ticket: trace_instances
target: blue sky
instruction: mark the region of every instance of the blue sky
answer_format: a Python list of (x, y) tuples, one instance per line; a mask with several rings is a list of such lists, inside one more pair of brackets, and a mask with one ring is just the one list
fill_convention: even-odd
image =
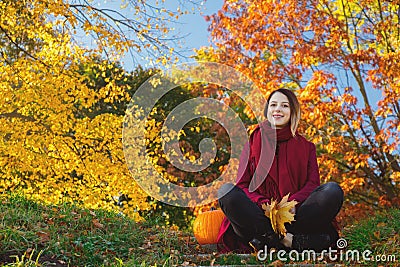
[(209, 45), (209, 33), (207, 30), (209, 23), (205, 21), (203, 15), (208, 15), (216, 13), (221, 8), (223, 4), (223, 0), (207, 0), (204, 4), (201, 11), (196, 11), (195, 13), (182, 16), (180, 20), (181, 25), (176, 25), (176, 30), (181, 33), (182, 36), (185, 36), (184, 40), (185, 44), (189, 51), (185, 55), (189, 56), (192, 52), (194, 48), (198, 48)]
[[(175, 48), (178, 50), (185, 56), (180, 59), (180, 62), (189, 62), (194, 60), (188, 58), (195, 53), (193, 53), (193, 49), (197, 49), (201, 47), (210, 45), (209, 39), (211, 34), (207, 31), (209, 23), (205, 21), (204, 16), (216, 13), (222, 7), (224, 0), (206, 0), (200, 10), (193, 11), (179, 18), (178, 23), (171, 24), (171, 28), (175, 28), (172, 34), (175, 34), (183, 37), (182, 42), (183, 48)], [(174, 10), (179, 6), (182, 10), (189, 9), (193, 5), (182, 6), (179, 2), (186, 4), (185, 0), (178, 1), (176, 0), (166, 0), (164, 4), (167, 9)], [(126, 70), (132, 70), (136, 67), (131, 58), (128, 54), (127, 57), (122, 60), (123, 65)], [(370, 88), (369, 94), (372, 106), (376, 107), (376, 103), (380, 97), (380, 93)], [(139, 60), (136, 64), (138, 63), (145, 67), (149, 67), (146, 60)], [(357, 89), (354, 93), (359, 98), (361, 97)], [(120, 0), (110, 0), (115, 3), (120, 3)]]
[[(183, 38), (180, 40), (182, 48), (178, 47), (174, 47), (176, 51), (179, 51), (184, 56), (180, 58), (180, 62), (188, 62), (193, 61), (187, 57), (194, 55), (193, 50), (201, 47), (210, 45), (209, 38), (210, 35), (207, 29), (208, 29), (209, 23), (204, 20), (204, 15), (210, 15), (215, 13), (222, 7), (224, 0), (206, 0), (203, 4), (193, 11), (190, 9), (194, 6), (184, 2), (187, 0), (176, 1), (178, 0), (166, 0), (163, 5), (169, 10), (176, 10), (178, 6), (183, 10), (189, 9), (190, 13), (181, 16), (177, 23), (171, 23), (171, 27), (175, 30), (170, 34), (180, 36)], [(122, 60), (125, 70), (133, 70), (135, 66), (129, 54)], [(116, 8), (119, 8), (120, 0), (114, 1), (112, 0), (107, 3)], [(145, 67), (147, 63), (145, 60), (139, 60), (138, 63)], [(179, 2), (186, 4), (183, 7)]]

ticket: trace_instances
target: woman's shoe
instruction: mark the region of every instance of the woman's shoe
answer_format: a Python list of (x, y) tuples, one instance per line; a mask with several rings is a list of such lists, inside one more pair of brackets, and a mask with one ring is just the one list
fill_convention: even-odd
[(255, 251), (253, 252), (257, 252), (265, 249), (265, 243), (264, 243), (259, 240), (260, 239), (254, 238), (250, 241), (249, 242), (249, 246)]
[(328, 248), (331, 245), (332, 241), (329, 235), (327, 234), (297, 234), (293, 236), (292, 247), (292, 249), (299, 251), (308, 250), (313, 250), (317, 252), (319, 252), (323, 250)]
[(249, 240), (249, 245), (253, 248), (255, 252), (257, 252), (261, 250), (268, 250), (272, 248), (274, 248), (278, 250), (284, 248), (284, 247), (280, 242), (281, 239), (278, 234), (274, 233), (267, 233), (257, 238), (253, 238), (250, 242)]

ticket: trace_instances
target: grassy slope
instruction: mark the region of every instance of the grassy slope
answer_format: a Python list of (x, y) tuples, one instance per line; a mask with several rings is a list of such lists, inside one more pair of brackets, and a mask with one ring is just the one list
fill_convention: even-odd
[[(206, 248), (198, 246), (190, 232), (179, 231), (173, 228), (161, 226), (157, 220), (148, 220), (143, 223), (136, 223), (120, 215), (97, 210), (93, 211), (80, 209), (71, 205), (53, 206), (43, 206), (20, 197), (12, 197), (3, 195), (0, 199), (0, 264), (6, 264), (14, 266), (35, 266), (34, 261), (62, 266), (162, 266), (221, 264), (259, 264), (254, 256), (244, 257), (232, 254), (224, 255), (210, 254), (206, 256), (199, 255), (207, 252)], [(346, 249), (370, 250), (377, 254), (395, 255), (398, 263), (400, 259), (399, 251), (400, 243), (399, 239), (400, 211), (396, 209), (371, 218), (360, 223), (346, 228), (343, 233), (349, 245)], [(17, 261), (25, 261), (23, 265), (16, 264)], [(378, 264), (373, 264), (365, 263), (370, 267)]]
[(361, 252), (368, 250), (373, 251), (372, 255), (385, 258), (389, 256), (394, 255), (396, 259), (397, 265), (391, 261), (378, 261), (378, 257), (374, 263), (370, 262), (366, 262), (367, 266), (372, 266), (381, 264), (385, 266), (399, 266), (400, 262), (400, 239), (399, 235), (400, 229), (400, 209), (391, 209), (371, 217), (356, 224), (351, 225), (345, 228), (343, 232), (343, 237), (348, 241), (348, 250), (357, 250)]
[(88, 265), (97, 266), (103, 263), (107, 265), (118, 255), (124, 255), (128, 257), (131, 248), (142, 241), (144, 237), (137, 225), (133, 222), (115, 214), (102, 211), (96, 211), (82, 210), (69, 205), (57, 206), (43, 206), (20, 197), (13, 197), (9, 198), (3, 197), (1, 201), (0, 215), (0, 234), (1, 238), (0, 249), (0, 259), (7, 261), (12, 254), (21, 256), (26, 252), (30, 253), (42, 251), (48, 261), (52, 261), (51, 257), (55, 257), (54, 263), (63, 264), (80, 265), (84, 263)]

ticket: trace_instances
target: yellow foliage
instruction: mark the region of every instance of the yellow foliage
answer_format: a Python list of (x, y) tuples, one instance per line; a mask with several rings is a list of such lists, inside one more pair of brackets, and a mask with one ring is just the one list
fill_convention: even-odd
[[(125, 163), (122, 144), (122, 126), (123, 116), (109, 113), (95, 114), (92, 108), (99, 103), (107, 103), (112, 107), (116, 102), (130, 99), (127, 93), (128, 85), (120, 85), (124, 75), (114, 69), (116, 64), (110, 64), (110, 60), (117, 59), (128, 50), (140, 52), (144, 44), (149, 49), (156, 49), (161, 47), (158, 37), (148, 30), (146, 39), (139, 31), (136, 37), (142, 37), (142, 42), (136, 43), (127, 39), (125, 34), (117, 31), (122, 25), (110, 27), (108, 15), (90, 6), (88, 2), (78, 5), (61, 0), (28, 1), (1, 1), (0, 6), (0, 90), (2, 94), (0, 101), (0, 192), (11, 191), (18, 191), (29, 197), (49, 203), (74, 202), (89, 208), (119, 209), (115, 204), (120, 196), (128, 196), (129, 201), (120, 209), (126, 214), (138, 219), (138, 211), (151, 208), (146, 201), (147, 195), (135, 182)], [(88, 86), (94, 86), (93, 82), (87, 84), (87, 77), (79, 72), (81, 66), (87, 66), (86, 73), (93, 72), (93, 78), (103, 77), (106, 85), (96, 92)], [(83, 31), (88, 37), (96, 35), (96, 42), (89, 48), (81, 44), (76, 35), (77, 31)], [(140, 21), (143, 5), (139, 3), (136, 7), (138, 11), (137, 16), (125, 21), (133, 27), (133, 23)], [(145, 27), (151, 29), (153, 24), (161, 22), (164, 11), (158, 16), (145, 21)], [(137, 169), (133, 175), (146, 177), (148, 170)], [(96, 63), (91, 59), (107, 54), (108, 60)], [(161, 23), (157, 34), (163, 35), (169, 30)], [(136, 159), (141, 162), (147, 159), (139, 154)], [(166, 59), (165, 55), (160, 55), (160, 59)], [(166, 54), (171, 50), (166, 49)]]
[(270, 219), (273, 230), (277, 233), (283, 236), (286, 234), (286, 229), (284, 223), (291, 223), (294, 219), (294, 214), (289, 211), (297, 205), (297, 201), (293, 200), (292, 201), (288, 201), (289, 194), (288, 194), (282, 198), (282, 199), (279, 203), (275, 200), (272, 199), (270, 204), (262, 204), (262, 207), (266, 216)]

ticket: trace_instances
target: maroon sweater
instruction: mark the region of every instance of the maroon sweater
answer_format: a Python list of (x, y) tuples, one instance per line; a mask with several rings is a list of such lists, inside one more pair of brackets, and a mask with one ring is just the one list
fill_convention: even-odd
[[(249, 143), (243, 150), (240, 160), (237, 181), (236, 185), (242, 189), (252, 201), (260, 207), (262, 203), (269, 202), (271, 198), (280, 200), (286, 194), (290, 193), (289, 200), (295, 200), (301, 204), (320, 183), (319, 171), (316, 156), (316, 150), (315, 145), (299, 135), (292, 137), (288, 127), (277, 131), (277, 138), (279, 147), (276, 157), (274, 154), (275, 150), (267, 147), (263, 144), (263, 152), (264, 157), (261, 157), (261, 150), (262, 142), (260, 138), (265, 138), (264, 132), (262, 137), (260, 127), (259, 127), (251, 134)], [(235, 235), (228, 219), (225, 218), (221, 226), (218, 237), (219, 248), (221, 252), (226, 252), (234, 250), (241, 251), (248, 251), (249, 247), (245, 244), (241, 243)], [(255, 172), (258, 174), (264, 170), (269, 170), (267, 177), (255, 191), (249, 190), (250, 183)], [(267, 123), (262, 123), (261, 127), (268, 127)]]

